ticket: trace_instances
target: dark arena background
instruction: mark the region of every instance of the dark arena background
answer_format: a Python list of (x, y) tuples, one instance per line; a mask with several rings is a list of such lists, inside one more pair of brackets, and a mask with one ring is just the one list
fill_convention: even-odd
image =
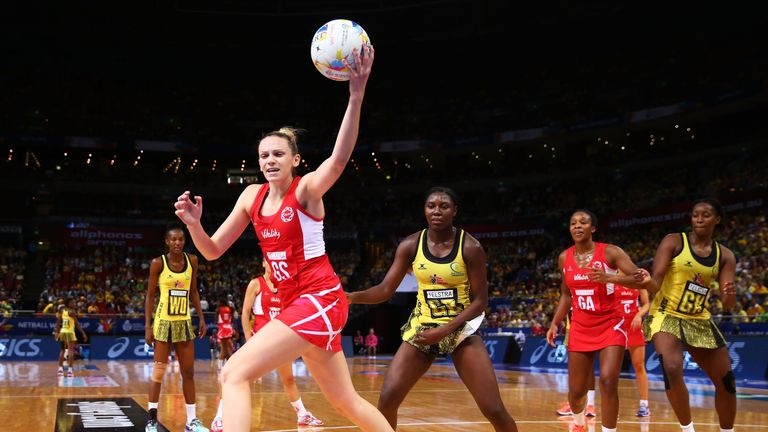
[[(736, 254), (736, 305), (727, 311), (715, 289), (705, 305), (725, 337), (737, 386), (736, 431), (768, 430), (768, 236), (765, 205), (768, 198), (767, 60), (763, 10), (748, 4), (678, 3), (445, 1), (315, 1), (178, 0), (145, 2), (15, 2), (4, 6), (0, 90), (0, 418), (6, 431), (144, 431), (153, 354), (145, 342), (144, 306), (151, 259), (165, 253), (164, 234), (168, 224), (178, 223), (172, 204), (185, 189), (205, 198), (202, 226), (212, 235), (248, 184), (265, 182), (255, 149), (263, 133), (288, 125), (302, 128), (300, 174), (314, 170), (331, 152), (349, 93), (347, 84), (324, 79), (310, 62), (310, 41), (317, 27), (334, 18), (348, 18), (362, 25), (371, 37), (377, 56), (365, 96), (357, 146), (341, 178), (325, 196), (325, 248), (346, 292), (379, 284), (390, 265), (398, 241), (426, 227), (423, 195), (432, 186), (452, 187), (461, 198), (456, 223), (480, 241), (488, 257), (489, 301), (480, 333), (493, 363), (502, 399), (521, 431), (569, 431), (575, 418), (554, 413), (568, 398), (567, 352), (559, 335), (555, 349), (544, 341), (560, 296), (559, 253), (573, 244), (568, 227), (573, 210), (586, 207), (600, 218), (595, 240), (620, 245), (637, 265), (650, 270), (656, 249), (665, 234), (691, 231), (691, 203), (703, 196), (719, 199), (726, 212), (714, 237)], [(416, 283), (408, 276), (390, 300), (378, 305), (352, 305), (341, 337), (355, 389), (375, 407), (387, 368), (401, 342), (400, 331), (416, 301)], [(493, 431), (447, 357), (439, 357), (400, 405), (399, 431)], [(219, 260), (206, 261), (188, 239), (185, 251), (199, 255), (198, 286), (211, 337), (216, 331), (215, 310), (222, 295), (240, 312), (246, 283), (260, 270), (261, 251), (251, 228)], [(621, 370), (618, 431), (680, 431), (680, 424), (668, 401), (658, 355), (648, 343), (645, 364), (650, 380), (649, 417), (635, 417), (638, 401), (634, 371), (628, 353)], [(276, 373), (252, 383), (252, 431), (295, 431), (294, 417)], [(196, 415), (209, 427), (220, 396), (216, 345), (207, 336), (195, 342)], [(57, 377), (56, 309), (67, 298), (75, 299), (78, 320), (89, 338), (77, 346), (74, 377)], [(720, 431), (713, 383), (687, 353), (683, 365), (696, 431)], [(300, 358), (292, 366), (304, 403), (326, 426), (312, 430), (359, 430), (328, 403)], [(184, 431), (185, 413), (180, 370), (176, 362), (166, 372), (159, 405), (160, 430)], [(378, 353), (371, 357), (352, 342), (355, 333), (378, 334)], [(600, 394), (597, 390), (598, 417), (588, 418), (587, 431), (601, 431)]]

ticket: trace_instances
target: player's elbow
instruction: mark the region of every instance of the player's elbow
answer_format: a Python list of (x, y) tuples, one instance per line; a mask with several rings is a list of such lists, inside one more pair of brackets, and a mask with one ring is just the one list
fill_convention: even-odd
[(375, 287), (372, 287), (370, 292), (371, 294), (367, 299), (363, 299), (358, 303), (365, 304), (377, 304), (386, 301), (391, 298), (396, 290), (397, 286), (380, 285)]
[(384, 283), (380, 286), (379, 293), (379, 303), (390, 299), (394, 295), (398, 288), (399, 284), (389, 283)]
[(223, 254), (222, 250), (221, 252), (218, 248), (211, 248), (213, 249), (201, 250), (199, 251), (202, 256), (208, 261), (214, 261), (221, 257)]

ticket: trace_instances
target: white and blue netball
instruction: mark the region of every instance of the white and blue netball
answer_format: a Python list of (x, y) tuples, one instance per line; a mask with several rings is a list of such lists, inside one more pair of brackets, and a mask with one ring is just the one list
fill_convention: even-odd
[(323, 25), (315, 32), (311, 46), (311, 58), (317, 70), (327, 78), (337, 81), (348, 81), (350, 76), (348, 68), (343, 64), (345, 58), (350, 65), (354, 65), (353, 48), (361, 53), (362, 46), (371, 42), (364, 29), (358, 24), (350, 20), (342, 19), (335, 19)]

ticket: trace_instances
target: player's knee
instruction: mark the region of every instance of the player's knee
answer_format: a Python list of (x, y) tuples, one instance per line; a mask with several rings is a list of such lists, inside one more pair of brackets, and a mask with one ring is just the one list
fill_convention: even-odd
[(397, 403), (393, 393), (390, 389), (383, 388), (380, 392), (377, 408), (381, 411), (387, 410), (391, 410), (397, 407)]
[(355, 412), (358, 406), (359, 400), (358, 401), (359, 395), (353, 391), (341, 391), (339, 392), (334, 392), (334, 394), (326, 396), (333, 407), (342, 414), (348, 417), (352, 416)]
[(579, 400), (587, 395), (588, 390), (586, 385), (581, 386), (575, 385), (569, 385), (568, 396), (569, 394), (569, 400)]
[(663, 373), (669, 380), (673, 380), (682, 379), (683, 375), (683, 367), (682, 362), (669, 361), (660, 355), (659, 360)]
[(397, 409), (408, 393), (404, 392), (399, 384), (395, 379), (390, 382), (385, 384), (381, 389), (378, 404), (379, 407), (383, 409)]
[(663, 356), (664, 355), (659, 355), (659, 362), (662, 370), (662, 374), (664, 382), (665, 390), (670, 390), (673, 383), (677, 382), (682, 381), (683, 377), (683, 370), (682, 365), (677, 362), (666, 361)]
[(190, 380), (194, 378), (194, 364), (182, 367), (181, 366), (180, 372), (183, 380)]
[(728, 393), (735, 394), (736, 392), (736, 380), (732, 370), (729, 370), (726, 374), (722, 379), (723, 385)]
[(482, 413), (492, 424), (496, 424), (500, 423), (506, 419), (509, 415), (503, 404), (499, 403), (494, 403), (492, 404), (486, 404), (480, 407)]
[(617, 389), (618, 383), (618, 374), (614, 373), (601, 373), (599, 379), (600, 387), (602, 391), (607, 392), (611, 392)]
[(226, 363), (222, 368), (219, 374), (219, 381), (222, 386), (233, 383), (234, 381), (235, 375), (230, 363)]
[(294, 386), (295, 384), (295, 377), (291, 374), (286, 376), (286, 375), (281, 374), (280, 377), (282, 383), (284, 387)]
[(165, 372), (167, 368), (167, 364), (162, 362), (154, 362), (152, 371), (151, 376), (151, 381), (157, 383), (162, 383), (165, 375)]
[(261, 376), (255, 376), (245, 375), (249, 372), (236, 367), (231, 362), (227, 362), (222, 368), (219, 374), (219, 381), (222, 386), (229, 385), (247, 384)]
[(641, 373), (639, 374), (645, 373), (645, 363), (643, 359), (639, 359), (641, 360), (633, 361), (632, 363), (634, 370), (636, 374)]

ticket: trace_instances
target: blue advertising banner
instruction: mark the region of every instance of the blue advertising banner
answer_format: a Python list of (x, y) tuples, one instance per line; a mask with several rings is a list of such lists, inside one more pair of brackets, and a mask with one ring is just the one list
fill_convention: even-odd
[(54, 360), (58, 359), (60, 348), (60, 344), (51, 337), (33, 337), (29, 338), (23, 337), (0, 337), (0, 360)]
[[(135, 335), (145, 335), (145, 322), (144, 318), (92, 317), (82, 317), (77, 320), (87, 334)], [(0, 320), (0, 334), (25, 335), (50, 335), (54, 332), (56, 320), (54, 316), (47, 315), (35, 317), (13, 317)], [(208, 327), (214, 326), (213, 320), (206, 317)], [(196, 326), (198, 321), (198, 317), (192, 317), (192, 323)]]
[[(765, 380), (768, 376), (768, 338), (757, 336), (729, 336), (727, 344), (734, 373), (739, 380)], [(530, 367), (567, 369), (567, 351), (561, 340), (556, 341), (556, 348), (551, 347), (543, 337), (528, 337), (526, 341), (519, 366)], [(646, 344), (646, 368), (648, 373), (661, 375), (661, 367), (658, 356), (655, 351), (653, 344)], [(687, 352), (685, 352), (683, 365), (686, 376), (699, 377), (706, 377), (706, 375), (699, 367)]]
[(202, 339), (196, 338), (194, 344), (195, 359), (212, 359), (211, 349), (212, 349), (210, 337), (207, 336)]
[[(90, 341), (90, 359), (95, 360), (142, 360), (153, 359), (154, 355), (154, 348), (146, 343), (144, 337), (132, 336), (94, 336)], [(195, 345), (195, 358), (200, 359), (210, 359), (210, 339), (206, 337), (202, 339), (196, 338), (194, 343)]]
[[(85, 317), (77, 319), (84, 331), (89, 334), (143, 334), (145, 326), (144, 318), (125, 318), (105, 317), (101, 318)], [(9, 334), (25, 334), (50, 335), (54, 332), (56, 320), (54, 316), (46, 315), (48, 316), (30, 317), (14, 317), (5, 319), (0, 322), (0, 333)]]
[(520, 363), (520, 366), (547, 368), (558, 368), (567, 369), (567, 348), (562, 344), (562, 340), (556, 340), (556, 347), (554, 348), (547, 343), (546, 338), (540, 337), (535, 337), (531, 336), (526, 339)]
[(351, 358), (355, 356), (353, 340), (352, 336), (341, 336), (342, 338), (342, 349), (346, 358)]
[[(727, 343), (732, 369), (738, 380), (763, 380), (768, 379), (768, 338), (756, 336), (730, 336)], [(652, 344), (646, 344), (646, 370), (652, 374), (662, 374), (661, 367), (658, 356)], [(707, 377), (688, 352), (684, 352), (683, 369), (686, 376)]]
[(56, 318), (49, 316), (43, 317), (13, 317), (0, 320), (0, 333), (5, 334), (43, 334), (50, 335), (54, 333)]
[(490, 333), (482, 336), (486, 348), (493, 363), (518, 363), (520, 356), (520, 349), (515, 341), (515, 337), (510, 335), (502, 335)]
[(131, 336), (123, 336), (119, 337), (107, 336), (94, 336), (90, 341), (90, 356), (92, 360), (139, 359), (152, 359), (154, 354), (152, 347), (147, 345), (143, 337)]

